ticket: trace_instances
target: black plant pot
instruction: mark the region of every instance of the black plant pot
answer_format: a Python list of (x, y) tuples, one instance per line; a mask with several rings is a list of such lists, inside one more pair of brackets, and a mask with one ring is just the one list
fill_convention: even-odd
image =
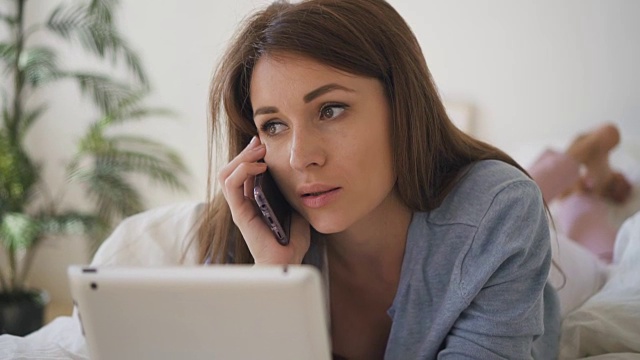
[(19, 336), (24, 336), (42, 327), (44, 323), (44, 314), (45, 308), (49, 301), (49, 297), (45, 290), (28, 290), (24, 291), (8, 293), (0, 292), (0, 334), (9, 334)]

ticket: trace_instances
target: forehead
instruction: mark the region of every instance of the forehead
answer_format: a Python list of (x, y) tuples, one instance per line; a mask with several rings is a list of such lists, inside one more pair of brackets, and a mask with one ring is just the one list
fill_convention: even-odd
[(281, 76), (293, 73), (305, 73), (312, 76), (315, 74), (331, 75), (351, 78), (357, 76), (344, 71), (339, 70), (315, 59), (306, 56), (289, 53), (269, 53), (261, 56), (255, 65), (252, 79), (256, 74), (260, 75), (271, 74)]
[(350, 85), (355, 88), (361, 86), (369, 79), (348, 73), (329, 66), (311, 58), (286, 53), (284, 54), (270, 54), (262, 56), (257, 62), (252, 73), (250, 85), (250, 96), (252, 100), (280, 97), (284, 95), (305, 93), (327, 84), (335, 82), (345, 85)]

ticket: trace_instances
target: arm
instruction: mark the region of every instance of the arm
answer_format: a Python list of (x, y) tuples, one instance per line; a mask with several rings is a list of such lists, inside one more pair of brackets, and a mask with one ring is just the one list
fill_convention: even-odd
[(445, 359), (475, 358), (480, 359), (531, 359), (533, 341), (544, 332), (544, 309), (543, 294), (551, 262), (551, 255), (549, 229), (540, 192), (533, 182), (527, 180), (511, 183), (497, 193), (484, 215), (462, 264), (459, 290), (468, 305), (456, 321), (446, 338), (438, 358)]

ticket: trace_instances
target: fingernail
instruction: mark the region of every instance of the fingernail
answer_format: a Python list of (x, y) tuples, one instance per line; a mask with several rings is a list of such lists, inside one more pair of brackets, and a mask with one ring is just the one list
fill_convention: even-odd
[(254, 147), (256, 144), (258, 140), (258, 137), (257, 136), (253, 136), (250, 142), (248, 147)]

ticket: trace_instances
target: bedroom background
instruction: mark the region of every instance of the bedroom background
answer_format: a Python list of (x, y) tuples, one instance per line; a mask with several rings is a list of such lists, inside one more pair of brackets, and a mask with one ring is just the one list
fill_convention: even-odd
[[(640, 63), (640, 21), (640, 2), (632, 0), (453, 0), (388, 0), (410, 24), (419, 40), (436, 83), (455, 117), (469, 121), (469, 131), (479, 138), (502, 148), (526, 164), (544, 144), (562, 145), (573, 136), (604, 121), (613, 121), (621, 128), (625, 161), (640, 164), (640, 74), (636, 66)], [(204, 199), (207, 178), (206, 133), (208, 87), (213, 69), (236, 25), (250, 10), (269, 2), (264, 0), (184, 1), (175, 0), (151, 1), (120, 0), (119, 28), (133, 47), (141, 56), (153, 89), (149, 104), (173, 109), (178, 115), (175, 120), (160, 119), (151, 127), (132, 125), (131, 129), (161, 140), (181, 153), (192, 175), (186, 181), (188, 193), (173, 193), (148, 186), (144, 194), (149, 207)], [(64, 122), (42, 120), (27, 140), (42, 162), (61, 163), (67, 158), (90, 108), (77, 101), (79, 95), (73, 84), (40, 94), (52, 101), (48, 117), (68, 120)], [(70, 310), (65, 263), (87, 261), (81, 239), (69, 239), (65, 242), (43, 243), (32, 276), (32, 284), (49, 289), (54, 303), (63, 304), (53, 313), (66, 313)], [(44, 16), (60, 2), (36, 0), (29, 2), (31, 17)], [(53, 184), (63, 181), (61, 168), (49, 167), (44, 176)], [(74, 52), (60, 55), (80, 64), (91, 64)], [(83, 198), (70, 196), (69, 204), (82, 204)]]

